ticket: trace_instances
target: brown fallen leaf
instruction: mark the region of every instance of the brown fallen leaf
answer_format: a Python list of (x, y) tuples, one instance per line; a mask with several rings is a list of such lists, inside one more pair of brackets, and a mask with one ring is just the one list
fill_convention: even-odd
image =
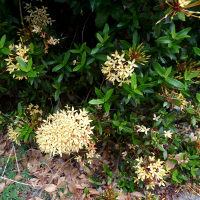
[(132, 197), (141, 198), (145, 198), (145, 196), (140, 192), (134, 192), (130, 193), (131, 198)]
[(88, 189), (89, 193), (89, 194), (94, 195), (100, 195), (100, 192), (95, 189), (91, 188)]
[(5, 188), (6, 184), (4, 183), (0, 183), (0, 194)]
[(168, 160), (167, 160), (165, 165), (167, 169), (168, 168), (169, 169), (173, 169), (174, 168), (176, 164)]
[(49, 185), (46, 185), (44, 190), (47, 192), (51, 193), (52, 192), (56, 191), (57, 188), (56, 185), (52, 184), (47, 184)]
[(71, 193), (74, 194), (76, 193), (76, 189), (77, 189), (75, 185), (73, 184), (68, 184), (68, 188)]
[(14, 179), (17, 181), (18, 181), (22, 180), (22, 176), (19, 174), (17, 174)]

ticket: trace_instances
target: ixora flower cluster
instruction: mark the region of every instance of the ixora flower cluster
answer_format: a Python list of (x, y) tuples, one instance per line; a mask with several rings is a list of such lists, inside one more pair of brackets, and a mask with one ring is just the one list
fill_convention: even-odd
[(101, 70), (104, 75), (106, 75), (106, 80), (108, 80), (112, 82), (114, 86), (115, 82), (115, 81), (119, 83), (119, 86), (122, 86), (122, 83), (129, 83), (131, 82), (130, 78), (134, 71), (134, 69), (138, 67), (135, 63), (135, 59), (129, 60), (128, 61), (125, 57), (125, 53), (126, 52), (122, 51), (121, 55), (119, 54), (117, 50), (116, 49), (115, 53), (111, 54), (111, 56), (107, 56), (107, 60)]
[(28, 14), (25, 18), (27, 22), (31, 25), (31, 32), (34, 33), (39, 34), (42, 39), (43, 37), (43, 41), (45, 46), (45, 53), (48, 53), (48, 45), (55, 45), (59, 43), (59, 39), (54, 38), (46, 32), (44, 31), (47, 27), (49, 24), (51, 27), (52, 23), (56, 20), (52, 20), (47, 11), (48, 8), (43, 6), (40, 8), (34, 6), (33, 7), (31, 3), (26, 3), (25, 9)]
[(89, 155), (91, 158), (91, 153), (95, 154), (95, 148), (93, 142), (91, 142), (91, 135), (93, 134), (92, 129), (94, 128), (90, 126), (91, 119), (90, 121), (88, 113), (85, 109), (76, 110), (72, 107), (73, 108), (66, 107), (67, 109), (62, 110), (58, 111), (52, 115), (49, 115), (46, 120), (43, 120), (43, 122), (36, 132), (37, 144), (38, 142), (40, 150), (53, 156), (56, 155), (69, 154), (78, 152), (85, 147), (85, 148), (89, 150)]
[[(20, 42), (18, 45), (13, 45), (15, 44), (10, 45), (9, 48), (12, 53), (7, 56), (9, 57), (4, 60), (7, 62), (7, 71), (11, 74), (16, 71), (20, 71), (19, 64), (16, 59), (18, 57), (22, 59), (25, 63), (29, 63), (28, 62), (29, 55), (26, 53), (30, 50), (29, 49), (27, 46)], [(13, 74), (13, 78), (20, 80), (25, 79), (27, 79), (27, 76), (17, 75)]]
[(166, 171), (164, 161), (160, 161), (160, 159), (156, 160), (154, 155), (153, 155), (146, 158), (142, 158), (142, 157), (135, 160), (138, 162), (136, 166), (135, 165), (136, 170), (135, 172), (137, 175), (137, 177), (134, 182), (136, 182), (139, 184), (141, 181), (146, 184), (147, 189), (154, 189), (156, 185), (161, 186), (165, 186), (165, 182), (164, 178), (169, 172), (168, 168)]
[(10, 124), (8, 128), (8, 135), (9, 139), (16, 143), (18, 145), (20, 145), (20, 142), (19, 137), (26, 125), (28, 124), (28, 127), (33, 127), (33, 130), (36, 130), (39, 124), (42, 120), (42, 115), (43, 113), (41, 109), (40, 110), (38, 105), (36, 105), (30, 104), (25, 110), (25, 111), (22, 116), (19, 117), (17, 116), (13, 123)]

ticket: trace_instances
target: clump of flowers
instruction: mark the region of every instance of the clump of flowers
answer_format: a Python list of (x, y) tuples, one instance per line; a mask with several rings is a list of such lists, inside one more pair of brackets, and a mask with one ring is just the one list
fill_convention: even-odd
[[(15, 118), (12, 123), (9, 125), (8, 130), (8, 137), (14, 142), (19, 146), (22, 139), (23, 138), (25, 142), (27, 141), (30, 135), (36, 131), (42, 120), (42, 115), (43, 113), (41, 109), (40, 110), (38, 105), (36, 105), (31, 104), (27, 107), (26, 107), (22, 115), (20, 116), (16, 116), (16, 120)], [(19, 137), (22, 136), (21, 138)]]
[(173, 17), (179, 13), (179, 12), (184, 14), (184, 15), (188, 17), (192, 16), (193, 17), (200, 18), (200, 12), (196, 11), (191, 11), (187, 9), (193, 7), (200, 5), (200, 1), (195, 2), (191, 3), (193, 2), (190, 0), (174, 0), (168, 1), (170, 0), (165, 0), (165, 2), (169, 7), (170, 9), (168, 13), (155, 24), (157, 24), (161, 22), (161, 21), (165, 19), (170, 15), (172, 14), (171, 19), (173, 19)]
[(34, 26), (40, 27), (41, 28), (45, 28), (49, 25), (51, 26), (54, 21), (54, 19), (53, 21), (47, 12), (47, 10), (48, 8), (43, 6), (40, 8), (39, 8), (35, 6), (33, 7), (31, 3), (26, 3), (25, 10), (26, 8), (27, 13), (29, 13), (30, 14), (25, 17), (26, 21)]
[[(9, 57), (4, 60), (7, 62), (7, 68), (6, 70), (11, 74), (16, 71), (20, 71), (19, 64), (16, 59), (18, 57), (22, 59), (25, 63), (28, 63), (29, 54), (28, 56), (27, 52), (29, 51), (29, 47), (20, 42), (18, 45), (13, 45), (15, 44), (10, 45), (9, 48), (12, 53), (7, 56)], [(20, 80), (25, 79), (27, 79), (27, 76), (19, 75), (17, 75), (13, 74), (13, 78)]]
[(28, 22), (29, 26), (27, 27), (24, 26), (21, 30), (20, 32), (23, 34), (27, 32), (28, 32), (28, 34), (29, 40), (33, 33), (39, 34), (39, 35), (43, 40), (45, 48), (44, 50), (46, 54), (48, 51), (49, 46), (47, 45), (55, 45), (59, 43), (59, 39), (54, 38), (45, 31), (45, 30), (47, 27), (52, 25), (52, 23), (56, 20), (52, 20), (47, 11), (48, 8), (43, 6), (40, 8), (34, 6), (33, 7), (31, 3), (26, 3), (25, 8), (25, 9), (28, 14), (29, 15), (25, 16), (25, 20)]
[(90, 121), (88, 113), (85, 109), (75, 110), (72, 106), (71, 110), (68, 106), (67, 109), (60, 110), (53, 114), (48, 116), (46, 120), (43, 120), (43, 122), (36, 132), (37, 144), (38, 142), (40, 150), (53, 156), (56, 155), (69, 154), (73, 153), (78, 153), (81, 149), (85, 148), (89, 150), (88, 157), (95, 154), (95, 149), (94, 144), (91, 139), (91, 135), (93, 134), (92, 129), (94, 128), (90, 126), (91, 119)]
[(132, 60), (128, 59), (125, 58), (125, 53), (126, 52), (122, 51), (121, 55), (119, 54), (117, 50), (116, 49), (115, 53), (111, 54), (111, 56), (107, 56), (107, 60), (101, 70), (104, 75), (106, 75), (106, 80), (108, 80), (112, 82), (114, 86), (115, 82), (115, 81), (119, 83), (119, 86), (122, 86), (122, 83), (129, 83), (131, 82), (130, 78), (134, 71), (134, 69), (138, 67), (135, 63), (135, 59)]
[(165, 182), (164, 178), (168, 173), (169, 171), (165, 169), (165, 163), (159, 159), (157, 161), (154, 155), (153, 155), (146, 158), (142, 158), (142, 157), (135, 160), (138, 162), (135, 167), (136, 171), (135, 172), (137, 176), (134, 182), (138, 183), (142, 182), (146, 184), (147, 189), (154, 189), (156, 185), (161, 186), (165, 186)]
[(142, 42), (140, 45), (139, 45), (135, 48), (129, 48), (129, 56), (131, 60), (135, 60), (135, 62), (141, 64), (141, 65), (145, 65), (149, 60), (150, 59), (150, 55), (146, 55), (146, 51), (144, 50), (144, 46)]

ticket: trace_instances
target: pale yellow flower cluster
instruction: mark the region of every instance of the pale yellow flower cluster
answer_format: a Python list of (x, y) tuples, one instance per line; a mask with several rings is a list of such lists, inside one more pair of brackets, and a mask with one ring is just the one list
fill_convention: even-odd
[[(16, 59), (16, 57), (18, 57), (22, 59), (25, 63), (28, 63), (29, 54), (28, 56), (27, 53), (29, 50), (29, 48), (25, 45), (24, 45), (21, 43), (17, 44), (19, 45), (13, 45), (15, 44), (10, 45), (9, 48), (10, 49), (12, 53), (8, 55), (8, 58), (4, 60), (7, 62), (7, 71), (11, 74), (16, 71), (20, 70), (19, 65), (19, 64)], [(27, 76), (17, 75), (13, 74), (13, 78), (18, 79), (18, 80), (27, 79)]]
[(137, 129), (138, 132), (142, 132), (146, 134), (147, 136), (148, 132), (149, 130), (150, 132), (150, 128), (148, 128), (143, 125), (136, 125)]
[(51, 19), (51, 18), (47, 12), (47, 10), (48, 8), (43, 6), (40, 8), (36, 7), (36, 6), (34, 7), (30, 4), (32, 3), (26, 3), (25, 10), (26, 8), (27, 13), (29, 13), (29, 15), (25, 17), (26, 21), (30, 23), (35, 26), (40, 26), (38, 27), (44, 28), (48, 26), (49, 25), (53, 25), (51, 24), (55, 21)]
[(168, 131), (164, 131), (164, 136), (168, 138), (171, 138), (173, 134), (169, 129)]
[(41, 109), (40, 110), (38, 105), (33, 105), (32, 103), (25, 109), (28, 111), (32, 121), (37, 120), (38, 121), (42, 121), (42, 116), (43, 112)]
[(117, 50), (116, 50), (114, 54), (111, 54), (111, 56), (107, 56), (107, 60), (101, 70), (104, 75), (106, 75), (106, 80), (108, 80), (112, 82), (114, 86), (115, 82), (115, 81), (119, 83), (119, 86), (122, 86), (122, 83), (129, 83), (131, 82), (130, 78), (134, 71), (134, 67), (135, 68), (139, 67), (135, 64), (135, 59), (131, 60), (126, 60), (125, 57), (125, 52), (122, 51), (121, 55), (120, 56)]
[(154, 189), (156, 185), (161, 186), (165, 186), (165, 182), (164, 177), (168, 174), (168, 170), (165, 170), (165, 166), (164, 161), (160, 161), (160, 159), (156, 160), (154, 155), (153, 155), (146, 158), (140, 158), (136, 159), (138, 163), (137, 164), (135, 167), (136, 169), (135, 173), (137, 174), (137, 178), (136, 176), (134, 183), (135, 182), (139, 183), (141, 181), (146, 184), (147, 189)]
[(20, 132), (16, 132), (16, 130), (21, 128), (21, 124), (18, 124), (18, 127), (14, 129), (13, 128), (13, 124), (12, 124), (10, 125), (9, 125), (8, 129), (8, 133), (7, 133), (10, 140), (17, 144), (18, 145), (20, 145), (20, 141), (16, 138), (18, 138), (20, 134)]
[[(85, 147), (90, 149), (91, 142), (91, 135), (93, 134), (92, 129), (94, 128), (89, 126), (91, 121), (89, 118), (88, 112), (84, 109), (76, 110), (72, 107), (71, 109), (58, 111), (52, 115), (48, 116), (47, 120), (43, 120), (43, 122), (36, 132), (37, 144), (38, 142), (40, 150), (53, 156), (58, 154), (61, 155), (64, 153), (69, 154), (73, 152), (77, 152)], [(91, 148), (94, 149), (94, 144)]]

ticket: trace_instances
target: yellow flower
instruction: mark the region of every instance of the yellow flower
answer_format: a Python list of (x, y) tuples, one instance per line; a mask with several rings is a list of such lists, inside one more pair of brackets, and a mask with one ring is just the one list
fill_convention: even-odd
[(168, 131), (164, 131), (164, 136), (168, 138), (171, 138), (173, 134), (169, 129)]
[(130, 78), (133, 72), (134, 72), (134, 68), (138, 67), (137, 66), (135, 63), (135, 60), (126, 60), (125, 57), (125, 52), (122, 51), (121, 55), (119, 55), (118, 51), (114, 51), (116, 52), (110, 55), (112, 56), (107, 56), (107, 60), (101, 70), (104, 75), (106, 75), (106, 79), (112, 82), (114, 86), (115, 82), (118, 82), (120, 87), (121, 85), (122, 87), (122, 83), (129, 83), (131, 82)]

